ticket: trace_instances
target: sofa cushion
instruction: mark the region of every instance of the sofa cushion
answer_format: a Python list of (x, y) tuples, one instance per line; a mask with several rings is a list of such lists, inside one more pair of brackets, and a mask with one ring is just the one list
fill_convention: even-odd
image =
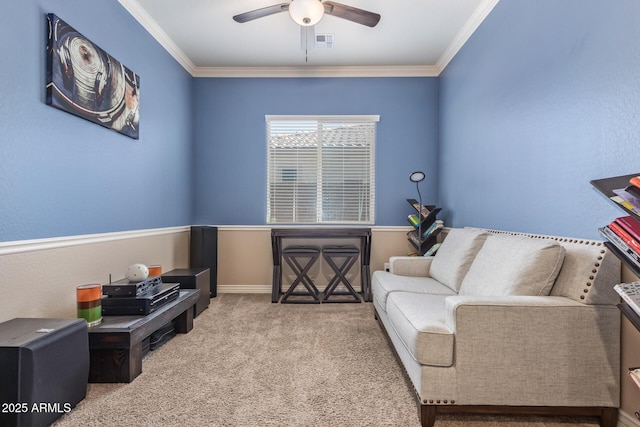
[(392, 292), (387, 299), (387, 316), (396, 333), (412, 356), (419, 364), (438, 366), (452, 366), (454, 349), (454, 333), (445, 326), (445, 299), (449, 296), (443, 295), (418, 294), (407, 292)]
[(535, 239), (523, 236), (505, 235), (490, 235), (478, 253), (462, 283), (459, 295), (488, 296), (525, 295), (536, 296), (544, 296), (549, 294), (561, 268), (564, 259), (565, 249), (555, 241)]
[(450, 229), (432, 261), (429, 275), (456, 292), (459, 290), (463, 279), (468, 271), (476, 255), (482, 246), (489, 233), (478, 229), (454, 229)]
[(386, 311), (387, 299), (390, 293), (399, 291), (429, 294), (451, 295), (455, 295), (455, 292), (440, 283), (434, 279), (425, 277), (414, 277), (397, 275), (384, 271), (375, 271), (372, 278), (372, 290), (373, 296), (377, 301), (379, 306)]

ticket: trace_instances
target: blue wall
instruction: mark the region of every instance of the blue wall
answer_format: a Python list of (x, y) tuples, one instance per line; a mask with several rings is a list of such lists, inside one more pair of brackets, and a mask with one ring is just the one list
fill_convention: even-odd
[[(589, 186), (590, 179), (639, 172), (640, 58), (636, 44), (640, 37), (640, 3), (636, 0), (540, 0), (533, 2), (501, 1), (439, 78), (194, 79), (116, 2), (87, 2), (80, 0), (25, 0), (6, 2), (0, 15), (0, 131), (0, 241), (5, 241), (201, 223), (251, 225), (265, 223), (266, 144), (264, 114), (379, 114), (377, 157), (376, 225), (405, 225), (409, 210), (404, 199), (416, 193), (407, 176), (414, 170), (425, 170), (429, 178), (422, 186), (424, 200), (444, 206), (443, 216), (449, 226), (468, 225), (598, 238), (596, 229), (622, 213)], [(44, 104), (45, 36), (44, 13), (55, 13), (141, 76), (141, 136), (138, 142)]]
[(593, 179), (640, 172), (640, 54), (638, 48), (640, 37), (640, 3), (636, 0), (587, 1), (583, 0), (538, 0), (534, 1), (501, 1), (450, 64), (440, 77), (440, 133), (440, 197), (446, 210), (447, 224), (455, 226), (477, 226), (574, 236), (598, 238), (597, 228), (623, 214), (588, 184)]
[[(6, 241), (191, 224), (192, 189), (191, 159), (192, 151), (191, 92), (192, 78), (137, 22), (117, 1), (53, 0), (4, 1), (0, 18), (0, 143), (0, 241)], [(139, 75), (141, 79), (141, 121), (140, 140), (135, 140), (46, 105), (44, 85), (45, 79), (45, 13), (54, 13)]]
[(404, 199), (416, 196), (415, 186), (408, 179), (410, 173), (416, 170), (424, 170), (429, 178), (420, 185), (424, 201), (437, 202), (438, 83), (436, 78), (300, 78), (290, 79), (211, 78), (195, 80), (194, 87), (195, 136), (195, 222), (204, 224), (253, 225), (266, 223), (266, 156), (265, 115), (318, 114), (380, 114), (377, 130), (376, 163), (376, 225), (407, 225), (406, 217), (412, 210)]

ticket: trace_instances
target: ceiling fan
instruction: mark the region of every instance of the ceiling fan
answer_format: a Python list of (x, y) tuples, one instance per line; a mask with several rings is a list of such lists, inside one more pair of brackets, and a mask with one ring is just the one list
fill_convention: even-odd
[(293, 0), (289, 3), (283, 3), (262, 8), (236, 15), (232, 17), (236, 22), (243, 23), (278, 13), (288, 11), (294, 21), (300, 25), (306, 27), (316, 25), (325, 14), (337, 17), (370, 27), (375, 27), (378, 23), (381, 17), (379, 14), (331, 1), (311, 0)]

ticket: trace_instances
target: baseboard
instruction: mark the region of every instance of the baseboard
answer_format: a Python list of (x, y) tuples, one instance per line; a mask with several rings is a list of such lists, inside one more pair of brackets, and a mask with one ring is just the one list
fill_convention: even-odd
[(622, 410), (619, 410), (618, 415), (618, 421), (617, 426), (620, 427), (640, 427), (640, 422), (632, 413), (631, 415)]
[[(218, 293), (241, 294), (271, 294), (272, 290), (272, 285), (221, 285), (219, 284), (217, 288)], [(357, 293), (361, 291), (359, 286), (353, 286)]]
[(254, 294), (271, 294), (272, 289), (271, 285), (221, 285), (219, 284), (217, 288), (218, 293), (226, 293), (247, 294), (249, 293)]

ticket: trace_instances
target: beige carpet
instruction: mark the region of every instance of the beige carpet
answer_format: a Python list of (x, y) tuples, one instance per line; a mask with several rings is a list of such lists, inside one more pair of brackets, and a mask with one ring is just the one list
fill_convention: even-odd
[[(79, 426), (334, 426), (388, 426), (419, 427), (414, 398), (380, 328), (374, 318), (372, 304), (283, 305), (270, 303), (270, 295), (223, 294), (211, 300), (211, 306), (194, 320), (194, 328), (190, 333), (177, 336), (143, 360), (143, 373), (130, 384), (89, 384), (87, 397), (74, 410), (54, 423), (54, 427)], [(447, 416), (437, 420), (436, 427), (522, 427), (565, 426), (580, 427), (597, 425), (593, 419), (579, 419), (535, 417)]]

